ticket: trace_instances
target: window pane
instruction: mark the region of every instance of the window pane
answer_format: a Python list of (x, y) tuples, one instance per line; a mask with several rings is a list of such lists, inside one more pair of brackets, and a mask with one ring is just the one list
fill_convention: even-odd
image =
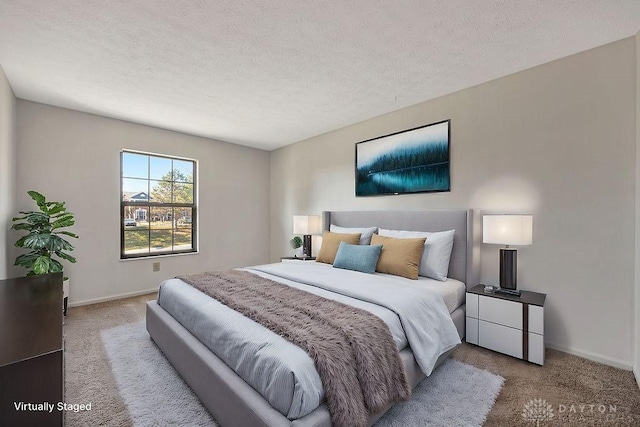
[(148, 202), (148, 180), (144, 179), (130, 179), (124, 178), (122, 184), (123, 201), (144, 202), (144, 203)]
[(172, 222), (173, 215), (172, 208), (152, 207), (150, 216), (151, 222), (150, 229), (172, 229), (173, 221)]
[(175, 160), (173, 161), (174, 177), (174, 181), (186, 182), (193, 183), (193, 178), (194, 172), (193, 170), (194, 166), (194, 162), (191, 161)]
[(167, 252), (172, 250), (172, 229), (154, 230), (153, 227), (150, 231), (151, 235), (151, 252)]
[(192, 228), (190, 224), (182, 224), (178, 223), (174, 236), (174, 250), (185, 250), (192, 249)]
[(132, 254), (149, 253), (149, 238), (148, 231), (130, 231), (125, 229), (124, 235), (125, 241), (124, 249), (124, 253), (128, 255)]
[(122, 155), (122, 173), (123, 177), (134, 178), (148, 178), (148, 166), (149, 156), (145, 155), (123, 152)]
[(163, 180), (172, 180), (172, 176), (171, 172), (172, 168), (172, 160), (167, 158), (150, 156), (150, 179)]
[(194, 198), (193, 195), (193, 184), (179, 183), (177, 182), (173, 184), (173, 203), (193, 203)]
[(169, 181), (154, 181), (150, 181), (151, 191), (151, 201), (158, 203), (171, 203), (172, 195), (171, 191), (172, 189), (172, 183)]

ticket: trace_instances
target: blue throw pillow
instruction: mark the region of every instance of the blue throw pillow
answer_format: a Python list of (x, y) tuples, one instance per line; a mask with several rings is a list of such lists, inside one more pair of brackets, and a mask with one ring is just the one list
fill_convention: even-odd
[(382, 245), (356, 245), (343, 242), (340, 242), (334, 262), (333, 267), (352, 270), (371, 274), (375, 273), (377, 263), (382, 249)]

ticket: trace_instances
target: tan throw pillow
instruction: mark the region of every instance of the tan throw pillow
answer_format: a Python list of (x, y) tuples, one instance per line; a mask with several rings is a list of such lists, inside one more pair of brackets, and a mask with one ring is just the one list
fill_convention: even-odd
[(333, 233), (325, 230), (323, 237), (321, 248), (316, 258), (316, 262), (321, 262), (331, 264), (333, 265), (340, 242), (344, 242), (357, 245), (359, 242), (361, 234), (351, 234)]
[(426, 238), (408, 238), (404, 239), (379, 236), (377, 233), (372, 235), (371, 245), (383, 245), (382, 251), (377, 264), (376, 271), (400, 276), (415, 280), (418, 280), (419, 266)]

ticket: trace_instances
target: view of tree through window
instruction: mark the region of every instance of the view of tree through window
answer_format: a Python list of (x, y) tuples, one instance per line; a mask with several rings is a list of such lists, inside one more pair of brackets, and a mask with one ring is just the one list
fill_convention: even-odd
[(129, 258), (189, 252), (196, 251), (195, 224), (196, 211), (195, 196), (195, 182), (196, 162), (191, 160), (126, 151), (121, 152), (121, 258)]

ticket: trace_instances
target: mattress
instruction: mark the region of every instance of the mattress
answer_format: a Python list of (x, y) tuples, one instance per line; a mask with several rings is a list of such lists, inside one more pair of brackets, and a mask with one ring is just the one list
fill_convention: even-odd
[[(324, 388), (312, 360), (303, 350), (274, 333), (204, 294), (178, 279), (172, 279), (162, 283), (157, 303), (188, 330), (258, 392), (277, 410), (291, 420), (305, 416), (314, 410), (324, 399)], [(267, 265), (248, 268), (255, 274), (369, 311), (382, 319), (388, 325), (398, 349), (406, 347), (409, 341), (400, 315), (386, 307), (350, 296), (360, 281), (370, 282), (373, 287), (383, 287), (396, 295), (400, 288), (431, 301), (433, 313), (425, 323), (433, 323), (426, 340), (436, 340), (430, 344), (435, 348), (434, 357), (438, 356), (459, 343), (459, 337), (449, 315), (449, 305), (435, 286), (446, 282), (406, 284), (408, 280), (380, 274), (371, 275), (336, 269), (329, 265), (302, 262)], [(306, 282), (323, 276), (326, 287), (336, 288), (332, 290)], [(452, 288), (456, 285), (444, 285)]]

